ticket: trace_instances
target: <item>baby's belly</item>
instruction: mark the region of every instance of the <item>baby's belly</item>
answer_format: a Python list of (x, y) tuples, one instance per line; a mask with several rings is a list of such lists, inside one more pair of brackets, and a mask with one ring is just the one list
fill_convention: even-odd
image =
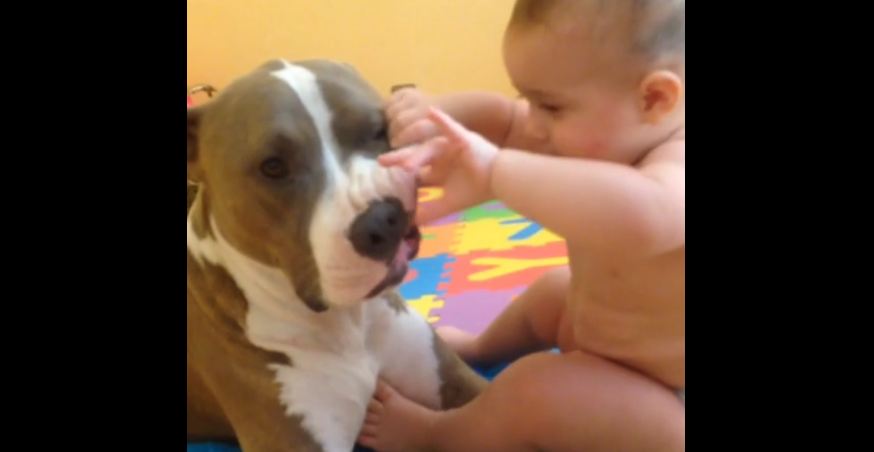
[[(576, 347), (633, 368), (673, 388), (685, 388), (685, 298), (684, 281), (672, 281), (665, 283), (665, 266), (660, 266), (653, 275), (644, 268), (632, 273), (615, 272), (611, 275), (598, 274), (598, 278), (592, 278), (591, 273), (580, 278), (583, 282), (573, 289), (568, 304), (569, 327)], [(661, 262), (669, 266), (671, 262)], [(654, 286), (659, 289), (647, 289)], [(587, 280), (592, 282), (585, 286)]]
[(560, 328), (558, 342), (560, 349), (564, 351), (579, 349), (611, 360), (641, 372), (672, 388), (685, 388), (685, 339), (682, 328), (676, 328), (676, 322), (665, 322), (663, 326), (655, 327), (654, 322), (641, 322), (636, 319), (618, 319), (612, 316), (608, 319), (602, 315), (583, 315), (581, 320), (572, 322), (573, 314), (569, 313)]

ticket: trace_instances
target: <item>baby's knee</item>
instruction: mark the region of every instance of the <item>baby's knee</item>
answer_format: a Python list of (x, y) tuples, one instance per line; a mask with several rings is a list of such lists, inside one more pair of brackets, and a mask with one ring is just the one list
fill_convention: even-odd
[(531, 286), (528, 291), (536, 294), (534, 297), (541, 306), (544, 302), (554, 303), (564, 306), (566, 298), (570, 288), (571, 274), (569, 267), (565, 266), (552, 269), (542, 274)]
[(544, 273), (541, 278), (546, 286), (559, 291), (563, 294), (566, 293), (570, 283), (571, 277), (570, 267), (566, 266), (562, 266), (551, 269)]

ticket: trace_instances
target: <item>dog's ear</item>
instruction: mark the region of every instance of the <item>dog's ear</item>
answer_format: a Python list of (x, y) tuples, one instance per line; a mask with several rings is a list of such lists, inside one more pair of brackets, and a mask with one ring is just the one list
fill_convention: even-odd
[(196, 182), (200, 182), (200, 172), (198, 163), (199, 157), (199, 138), (200, 126), (204, 112), (204, 107), (188, 108), (187, 115), (187, 164), (188, 168), (187, 173), (189, 181)]

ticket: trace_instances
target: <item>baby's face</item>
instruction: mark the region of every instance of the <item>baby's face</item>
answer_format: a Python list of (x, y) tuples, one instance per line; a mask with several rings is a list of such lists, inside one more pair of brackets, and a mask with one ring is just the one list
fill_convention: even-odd
[(623, 61), (612, 48), (590, 49), (579, 36), (563, 35), (545, 29), (526, 31), (522, 33), (507, 32), (504, 44), (504, 61), (513, 84), (530, 103), (529, 133), (548, 142), (551, 152), (562, 156), (581, 157), (632, 164), (645, 151), (651, 135), (641, 113), (640, 102), (635, 80), (619, 80), (613, 75), (629, 71), (617, 71)]

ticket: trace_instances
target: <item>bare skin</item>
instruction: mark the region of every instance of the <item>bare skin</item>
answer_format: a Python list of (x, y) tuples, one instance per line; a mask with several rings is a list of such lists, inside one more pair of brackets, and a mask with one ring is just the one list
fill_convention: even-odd
[(513, 451), (618, 451), (675, 451), (684, 449), (684, 408), (672, 393), (648, 378), (591, 354), (576, 351), (561, 355), (538, 353), (524, 357), (498, 375), (488, 390), (462, 408), (445, 411), (431, 411), (402, 397), (388, 385), (381, 382), (369, 407), (360, 442), (381, 452), (402, 451), (475, 451), (490, 450)]
[[(571, 279), (570, 269), (566, 267), (548, 272), (517, 299), (479, 337), (451, 327), (438, 329), (439, 334), (468, 362), (488, 364), (520, 358), (501, 373), (479, 398), (461, 408), (445, 411), (432, 411), (406, 399), (384, 383), (380, 383), (369, 409), (359, 442), (382, 452), (422, 450), (468, 451), (487, 450), (614, 451), (618, 450), (671, 451), (684, 450), (685, 412), (673, 389), (623, 364), (604, 358), (577, 345), (570, 312), (568, 290)], [(558, 345), (562, 354), (538, 352)]]
[[(505, 62), (511, 79), (526, 99), (513, 100), (483, 93), (430, 97), (413, 90), (399, 91), (387, 105), (395, 146), (409, 146), (382, 157), (380, 162), (418, 170), (422, 184), (443, 187), (446, 194), (440, 201), (419, 206), (421, 224), (494, 197), (567, 239), (570, 266), (547, 273), (524, 292), (478, 337), (453, 328), (441, 328), (438, 334), (468, 362), (491, 363), (515, 359), (477, 399), (458, 409), (436, 412), (416, 405), (381, 383), (370, 405), (360, 442), (381, 452), (421, 450), (460, 451), (498, 450), (507, 451), (676, 451), (685, 450), (685, 408), (675, 392), (685, 387), (685, 123), (683, 71), (656, 69), (643, 73), (635, 86), (606, 85), (597, 64), (620, 58), (588, 45), (570, 28), (559, 34), (544, 29), (522, 32), (508, 31), (505, 40)], [(557, 345), (560, 354), (543, 352)]]

